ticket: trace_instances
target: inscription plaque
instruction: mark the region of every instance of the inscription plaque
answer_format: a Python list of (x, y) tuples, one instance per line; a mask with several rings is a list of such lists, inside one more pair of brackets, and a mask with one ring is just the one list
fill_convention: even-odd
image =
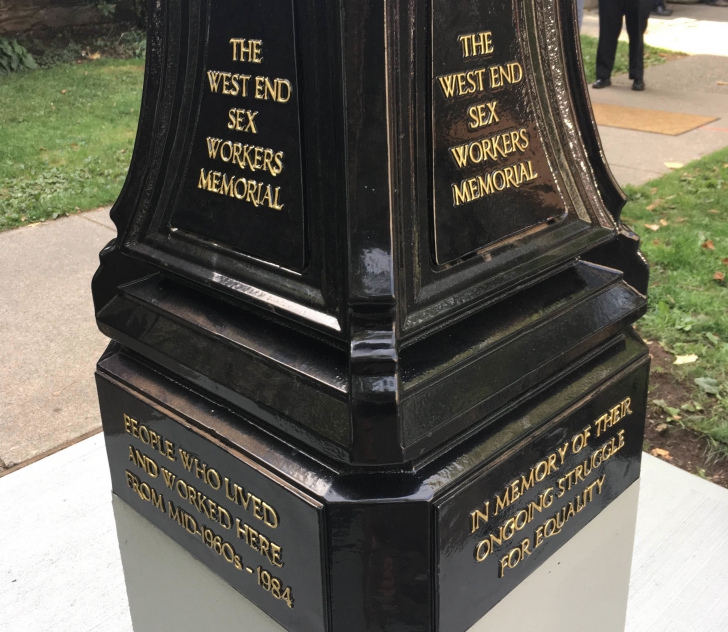
[(204, 64), (199, 72), (201, 97), (190, 157), (171, 219), (171, 229), (185, 231), (206, 240), (290, 268), (301, 269), (305, 266), (306, 248), (304, 199), (302, 182), (301, 141), (294, 10), (291, 0), (257, 0), (241, 3), (210, 0)]
[(638, 373), (623, 377), (564, 418), (553, 422), (535, 432), (529, 444), (506, 452), (478, 477), (437, 503), (439, 553), (439, 571), (442, 583), (439, 597), (440, 629), (447, 630), (449, 622), (456, 620), (473, 623), (505, 596), (558, 548), (585, 526), (606, 506), (638, 478), (644, 431), (647, 366)]
[(432, 38), (433, 73), (432, 98), (434, 243), (436, 263), (443, 264), (462, 257), (550, 220), (556, 220), (566, 212), (541, 141), (524, 60), (524, 42), (516, 0), (495, 0), (491, 2), (434, 0)]
[(321, 542), (322, 524), (322, 505), (243, 455), (233, 456), (229, 448), (181, 420), (135, 396), (115, 381), (99, 377), (98, 388), (114, 492), (281, 624), (307, 632), (321, 632), (324, 628)]

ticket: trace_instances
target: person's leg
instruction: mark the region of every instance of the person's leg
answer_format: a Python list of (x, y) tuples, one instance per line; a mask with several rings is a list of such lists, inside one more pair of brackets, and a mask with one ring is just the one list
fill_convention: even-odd
[(666, 5), (665, 0), (654, 0), (654, 2), (651, 9), (651, 13), (663, 17), (668, 17), (672, 15), (673, 11), (667, 8)]
[(634, 89), (643, 89), (644, 71), (644, 33), (646, 29), (653, 0), (628, 0), (625, 4), (625, 14), (626, 26), (629, 38), (629, 78), (635, 81)]
[(613, 69), (619, 36), (622, 27), (623, 7), (623, 0), (600, 0), (599, 5), (599, 38), (596, 62), (596, 75), (598, 80), (609, 80)]

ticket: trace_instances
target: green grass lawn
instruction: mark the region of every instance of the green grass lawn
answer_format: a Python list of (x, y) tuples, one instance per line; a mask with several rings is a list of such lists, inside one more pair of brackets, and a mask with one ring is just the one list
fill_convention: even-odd
[(127, 171), (137, 127), (144, 70), (144, 60), (100, 60), (78, 64), (63, 64), (47, 69), (0, 77), (0, 230), (16, 227), (74, 212), (112, 203), (118, 195)]
[[(596, 55), (598, 43), (598, 39), (587, 35), (581, 35), (582, 51), (585, 72), (587, 79), (590, 83), (596, 80)], [(657, 65), (664, 63), (671, 57), (682, 56), (681, 54), (645, 45), (645, 52), (644, 61), (645, 67)], [(629, 69), (628, 43), (620, 41), (618, 46), (613, 75), (628, 73)]]
[(650, 309), (638, 326), (644, 336), (660, 343), (664, 349), (677, 356), (686, 356), (687, 364), (671, 366), (671, 371), (692, 391), (692, 399), (668, 407), (666, 412), (671, 420), (703, 433), (715, 442), (713, 447), (728, 455), (728, 288), (724, 279), (728, 276), (728, 149), (724, 149), (643, 186), (626, 188), (629, 199), (622, 218), (642, 236), (642, 248), (651, 265)]

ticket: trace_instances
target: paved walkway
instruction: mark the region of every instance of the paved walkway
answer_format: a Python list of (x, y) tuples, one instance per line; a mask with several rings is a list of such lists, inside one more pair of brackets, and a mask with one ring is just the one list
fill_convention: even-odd
[(98, 265), (98, 251), (117, 234), (105, 209), (6, 232), (0, 233), (0, 401), (0, 472), (17, 464), (23, 464), (101, 428), (93, 376), (95, 363), (108, 342), (96, 327), (90, 289), (91, 279)]
[[(0, 479), (0, 506), (14, 508), (0, 513), (0, 632), (132, 632), (110, 497), (110, 480), (102, 435), (97, 435)], [(643, 467), (626, 632), (725, 632), (728, 628), (728, 567), (722, 562), (728, 558), (728, 491), (645, 454)]]

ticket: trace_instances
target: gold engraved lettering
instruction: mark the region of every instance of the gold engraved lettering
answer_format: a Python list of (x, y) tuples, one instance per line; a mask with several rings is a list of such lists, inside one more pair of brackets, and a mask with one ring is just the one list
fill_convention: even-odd
[(593, 424), (596, 430), (596, 436), (599, 437), (610, 428), (626, 417), (632, 414), (631, 406), (632, 402), (631, 398), (628, 397), (596, 420)]
[(198, 188), (214, 193), (231, 197), (252, 203), (256, 208), (263, 205), (275, 210), (283, 210), (285, 205), (280, 203), (280, 187), (273, 188), (272, 185), (261, 183), (243, 178), (239, 179), (235, 176), (229, 176), (223, 173), (211, 171), (206, 173), (201, 167), (198, 184)]
[(135, 464), (136, 466), (140, 468), (152, 478), (157, 478), (159, 474), (159, 468), (155, 461), (132, 446), (129, 446), (129, 460)]
[(149, 446), (170, 461), (176, 461), (175, 448), (174, 443), (164, 439), (164, 437), (147, 427), (128, 415), (123, 414), (125, 432)]
[(497, 101), (491, 101), (491, 102), (475, 105), (468, 108), (468, 114), (472, 121), (468, 123), (468, 127), (472, 130), (474, 130), (497, 123), (500, 120), (496, 112)]
[(258, 113), (250, 110), (233, 108), (229, 112), (229, 119), (230, 121), (227, 126), (229, 129), (242, 132), (258, 133), (255, 119)]
[[(502, 579), (507, 569), (513, 569), (526, 558), (547, 539), (560, 534), (565, 524), (573, 517), (582, 511), (594, 500), (595, 496), (602, 493), (605, 476), (603, 475), (582, 490), (582, 492), (534, 531), (533, 542), (528, 538), (524, 540), (516, 547), (512, 549), (499, 560), (498, 577)], [(533, 543), (533, 549), (530, 548)]]
[(248, 62), (261, 64), (263, 60), (262, 56), (262, 40), (254, 40), (233, 38), (229, 41), (233, 48), (232, 55), (233, 61)]
[(156, 489), (147, 483), (142, 481), (134, 474), (126, 470), (125, 474), (128, 487), (132, 489), (139, 497), (143, 501), (148, 502), (165, 514), (164, 501), (163, 496), (156, 491)]
[(504, 87), (506, 85), (512, 85), (520, 83), (523, 79), (523, 69), (519, 62), (511, 62), (504, 65), (496, 65), (488, 68), (490, 79), (490, 88), (492, 89)]
[(489, 518), (490, 501), (486, 501), (483, 505), (484, 510), (477, 509), (470, 513), (471, 519), (471, 533), (476, 532), (480, 526), (480, 523), (487, 523)]
[[(473, 165), (480, 164), (489, 160), (498, 160), (509, 156), (516, 152), (523, 153), (527, 150), (530, 144), (530, 139), (526, 127), (518, 130), (511, 130), (468, 143), (451, 147), (450, 152), (455, 163), (460, 169)], [(504, 138), (508, 138), (508, 146), (504, 142)]]
[(257, 568), (258, 584), (261, 586), (275, 598), (286, 602), (289, 608), (294, 608), (294, 602), (290, 585), (284, 589), (281, 580), (273, 576), (266, 570), (259, 566)]
[(573, 487), (581, 482), (593, 471), (597, 469), (604, 463), (609, 460), (625, 446), (624, 430), (620, 430), (617, 435), (599, 447), (593, 452), (580, 464), (557, 481), (559, 488), (558, 498), (560, 498)]
[(538, 173), (534, 172), (532, 162), (528, 160), (509, 167), (495, 170), (482, 176), (478, 176), (463, 180), (460, 184), (452, 184), (454, 206), (470, 203), (491, 194), (495, 191), (499, 192), (509, 188), (518, 188), (537, 179)]
[(292, 84), (286, 79), (277, 78), (273, 79), (263, 76), (255, 77), (255, 87), (254, 98), (258, 100), (271, 100), (280, 103), (286, 103), (290, 100), (292, 93)]
[(265, 557), (274, 565), (281, 568), (285, 565), (282, 559), (282, 547), (278, 545), (261, 533), (249, 525), (244, 523), (237, 518), (235, 520), (236, 533), (238, 538), (245, 541), (248, 546)]
[[(248, 170), (252, 171), (263, 170), (276, 177), (283, 171), (285, 156), (283, 152), (276, 152), (272, 149), (229, 141), (225, 141), (217, 138), (207, 137), (207, 147), (209, 159), (219, 159), (227, 163), (232, 163), (236, 165), (242, 170)], [(198, 188), (206, 188), (201, 186)]]
[(476, 33), (461, 35), (457, 39), (461, 43), (463, 51), (463, 57), (467, 59), (473, 57), (487, 55), (494, 52), (492, 40), (492, 31), (485, 31)]
[(459, 96), (467, 95), (485, 91), (486, 87), (485, 82), (485, 77), (487, 70), (484, 68), (479, 68), (474, 70), (448, 74), (437, 78), (443, 92), (446, 98), (452, 98)]

